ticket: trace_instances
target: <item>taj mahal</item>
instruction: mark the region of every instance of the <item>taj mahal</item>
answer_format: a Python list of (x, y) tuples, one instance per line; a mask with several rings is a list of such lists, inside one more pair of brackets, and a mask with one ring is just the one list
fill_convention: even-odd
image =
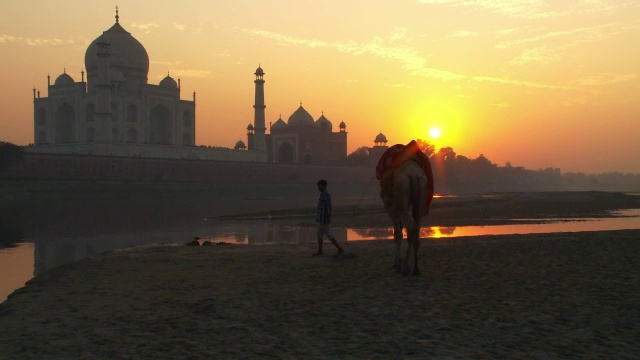
[(81, 71), (79, 82), (65, 71), (51, 83), (51, 77), (47, 75), (47, 97), (42, 96), (39, 90), (33, 88), (34, 108), (34, 144), (25, 150), (33, 153), (208, 160), (316, 165), (336, 165), (347, 157), (347, 139), (346, 124), (342, 121), (334, 132), (333, 123), (322, 114), (317, 120), (300, 105), (286, 122), (280, 117), (271, 123), (267, 133), (264, 95), (265, 73), (260, 66), (255, 71), (255, 88), (254, 119), (246, 128), (247, 134), (246, 142), (239, 140), (233, 149), (215, 147), (197, 146), (195, 141), (197, 128), (196, 105), (196, 91), (188, 95), (188, 101), (181, 98), (182, 88), (180, 79), (174, 79), (169, 74), (156, 85), (148, 83), (149, 56), (144, 46), (121, 26), (116, 8), (115, 24), (92, 41), (85, 52), (85, 72)]

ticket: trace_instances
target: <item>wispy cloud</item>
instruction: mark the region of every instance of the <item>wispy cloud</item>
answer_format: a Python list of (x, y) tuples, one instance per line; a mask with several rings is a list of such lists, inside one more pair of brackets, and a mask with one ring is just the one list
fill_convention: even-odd
[(75, 39), (43, 38), (27, 38), (19, 37), (8, 35), (0, 35), (0, 44), (5, 43), (16, 43), (23, 44), (31, 46), (64, 46), (81, 45), (85, 45), (85, 41), (73, 40)]
[(345, 41), (329, 42), (317, 39), (304, 39), (260, 29), (246, 29), (245, 31), (255, 36), (273, 40), (283, 46), (296, 46), (312, 48), (323, 48), (332, 49), (337, 51), (355, 56), (361, 56), (367, 54), (375, 56), (391, 61), (399, 62), (402, 66), (402, 68), (414, 74), (444, 80), (451, 80), (464, 78), (465, 76), (441, 69), (432, 68), (427, 66), (427, 58), (411, 47), (394, 45), (392, 43), (404, 37), (406, 31), (402, 29), (396, 29), (388, 38), (378, 37), (374, 37), (371, 41), (360, 43), (353, 41)]
[(174, 29), (178, 30), (183, 31), (186, 29), (186, 25), (185, 24), (177, 23), (173, 22), (175, 23), (173, 23)]
[(145, 33), (149, 33), (154, 29), (160, 28), (160, 24), (154, 23), (150, 23), (140, 24), (133, 22), (135, 23), (131, 23), (131, 27), (138, 29), (144, 32)]
[[(519, 46), (529, 46), (533, 45), (535, 47), (525, 48), (520, 55), (510, 61), (510, 65), (525, 65), (531, 63), (538, 63), (544, 65), (563, 60), (569, 50), (577, 46), (605, 41), (616, 36), (623, 32), (640, 29), (640, 21), (630, 24), (610, 23), (597, 26), (577, 28), (573, 29), (543, 32), (542, 30), (522, 29), (510, 31), (510, 34), (518, 35), (522, 32), (527, 31), (531, 32), (536, 31), (540, 32), (539, 34), (522, 37), (500, 42), (495, 45), (496, 48), (501, 49), (515, 48)], [(537, 44), (544, 43), (544, 46)]]
[(593, 42), (605, 39), (609, 37), (613, 34), (618, 33), (622, 27), (622, 24), (612, 23), (589, 27), (574, 28), (565, 30), (551, 31), (525, 37), (520, 37), (512, 40), (502, 41), (494, 46), (499, 49), (504, 49), (520, 45), (535, 43), (561, 38), (569, 38), (569, 42), (572, 44)]
[[(501, 84), (540, 89), (561, 89), (566, 90), (573, 89), (572, 86), (557, 84), (546, 84), (514, 79), (486, 76), (470, 76), (456, 73), (446, 70), (429, 67), (427, 58), (410, 47), (391, 44), (391, 39), (400, 39), (397, 35), (402, 33), (397, 31), (392, 35), (385, 38), (377, 37), (368, 42), (358, 43), (354, 41), (339, 42), (331, 42), (315, 39), (304, 39), (259, 29), (246, 29), (245, 31), (253, 35), (273, 40), (283, 46), (296, 46), (312, 48), (325, 48), (356, 56), (361, 56), (366, 54), (379, 57), (383, 59), (400, 63), (403, 69), (414, 75), (448, 81), (469, 79), (476, 82), (491, 82)], [(535, 56), (532, 52), (531, 57)]]
[(161, 61), (155, 60), (151, 60), (150, 63), (154, 65), (169, 66), (174, 66), (177, 64), (174, 62)]
[(535, 19), (556, 18), (576, 15), (579, 14), (608, 13), (630, 7), (639, 6), (636, 0), (575, 0), (569, 3), (562, 1), (534, 0), (451, 0), (416, 0), (417, 3), (428, 5), (443, 5), (460, 8), (469, 8), (473, 10), (483, 10), (495, 14), (516, 18)]
[(18, 41), (19, 38), (9, 35), (0, 35), (0, 43), (9, 43)]
[(479, 82), (490, 82), (503, 84), (523, 86), (525, 87), (541, 89), (553, 89), (568, 90), (572, 90), (575, 88), (567, 85), (555, 84), (545, 84), (514, 79), (502, 78), (497, 77), (479, 76), (473, 76), (472, 79)]
[(188, 69), (176, 69), (171, 72), (172, 76), (177, 77), (203, 78), (207, 78), (212, 76), (213, 74), (212, 72), (208, 70)]
[(563, 60), (563, 55), (556, 50), (545, 47), (536, 47), (534, 48), (526, 49), (517, 57), (511, 60), (509, 64), (519, 66), (534, 63), (545, 65), (558, 61)]
[(633, 80), (638, 78), (638, 74), (633, 73), (627, 74), (604, 73), (601, 74), (590, 76), (576, 81), (576, 85), (585, 86), (596, 86), (609, 85), (621, 83)]

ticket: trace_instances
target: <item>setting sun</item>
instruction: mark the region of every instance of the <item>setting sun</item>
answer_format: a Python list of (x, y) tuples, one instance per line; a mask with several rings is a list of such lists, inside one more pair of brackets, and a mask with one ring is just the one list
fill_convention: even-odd
[(441, 133), (441, 132), (439, 128), (432, 128), (429, 130), (429, 134), (432, 139), (436, 139), (440, 137)]

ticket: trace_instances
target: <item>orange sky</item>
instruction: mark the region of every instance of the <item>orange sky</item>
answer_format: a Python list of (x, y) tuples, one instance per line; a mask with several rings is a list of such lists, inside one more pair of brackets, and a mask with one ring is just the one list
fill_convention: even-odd
[[(387, 136), (390, 145), (418, 138), (429, 139), (429, 128), (440, 127), (442, 135), (435, 145), (452, 147), (457, 153), (474, 159), (481, 154), (500, 166), (509, 163), (535, 170), (550, 167), (592, 173), (615, 171), (640, 173), (640, 117), (639, 84), (640, 2), (635, 0), (507, 1), (477, 0), (409, 0), (395, 1), (325, 0), (215, 1), (119, 0), (120, 24), (145, 46), (150, 58), (149, 83), (157, 84), (168, 73), (181, 80), (183, 99), (190, 99), (193, 91), (197, 92), (197, 145), (233, 146), (237, 140), (246, 140), (245, 129), (253, 118), (253, 73), (259, 64), (265, 70), (267, 123), (276, 121), (280, 113), (285, 121), (301, 103), (317, 119), (323, 113), (335, 126), (344, 120), (349, 134), (349, 153), (362, 146), (371, 146), (379, 131)], [(61, 0), (53, 2), (15, 1), (4, 4), (0, 28), (0, 67), (4, 72), (0, 95), (0, 140), (23, 144), (33, 143), (32, 88), (38, 88), (47, 97), (47, 73), (54, 79), (65, 70), (79, 82), (87, 45), (114, 23), (115, 5), (101, 1)]]

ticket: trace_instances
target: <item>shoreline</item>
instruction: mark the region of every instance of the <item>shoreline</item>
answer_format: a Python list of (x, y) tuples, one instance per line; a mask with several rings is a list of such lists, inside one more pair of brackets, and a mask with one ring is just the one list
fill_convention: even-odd
[[(199, 246), (143, 246), (111, 251), (53, 268), (34, 277), (0, 304), (0, 354), (8, 359), (53, 359), (298, 358), (422, 359), (427, 358), (635, 358), (640, 352), (640, 267), (636, 259), (640, 249), (640, 229), (628, 230), (473, 236), (423, 239), (419, 256), (422, 277), (403, 278), (390, 270), (395, 250), (392, 240), (343, 241), (342, 245), (354, 257), (311, 257), (316, 245), (313, 241), (243, 245)], [(608, 216), (613, 209), (640, 208), (640, 197), (616, 193), (584, 192), (576, 193), (523, 193), (448, 199), (435, 203), (425, 226), (492, 225), (509, 219)], [(363, 207), (346, 207), (336, 213), (332, 226), (373, 227), (390, 224), (384, 211), (362, 212)], [(302, 209), (266, 211), (265, 215), (301, 215)], [(327, 241), (325, 251), (328, 255), (334, 250)], [(296, 218), (302, 227), (313, 223)]]
[(201, 247), (171, 246), (149, 246), (108, 252), (100, 256), (64, 265), (37, 276), (0, 306), (0, 353), (9, 359), (204, 358), (409, 358), (540, 358), (579, 357), (632, 358), (640, 353), (640, 290), (637, 286), (640, 274), (635, 255), (640, 253), (640, 230), (465, 237), (422, 241), (420, 264), (423, 276), (405, 279), (390, 271), (394, 248), (391, 240), (346, 242), (346, 250), (354, 253), (354, 258), (311, 257), (315, 244), (232, 245)]

